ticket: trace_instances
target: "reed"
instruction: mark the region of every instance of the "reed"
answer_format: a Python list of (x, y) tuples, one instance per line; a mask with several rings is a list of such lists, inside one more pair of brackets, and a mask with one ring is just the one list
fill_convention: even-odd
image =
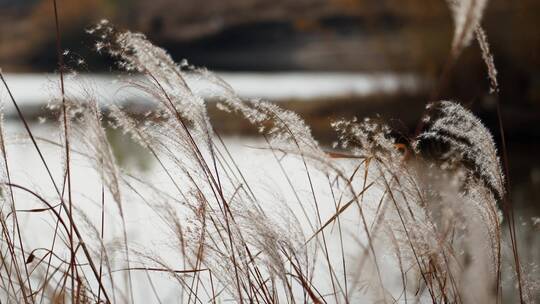
[[(62, 109), (56, 139), (37, 136), (9, 89), (9, 83), (0, 70), (0, 78), (24, 128), (24, 137), (46, 175), (50, 190), (32, 186), (32, 181), (15, 177), (5, 127), (0, 123), (2, 194), (0, 260), (0, 294), (3, 302), (104, 303), (169, 302), (167, 291), (174, 290), (174, 301), (197, 303), (233, 301), (241, 303), (350, 303), (365, 302), (502, 303), (510, 292), (523, 303), (533, 303), (539, 288), (520, 260), (508, 178), (506, 147), (503, 145), (503, 162), (489, 131), (475, 115), (455, 101), (430, 102), (415, 134), (398, 143), (393, 130), (378, 118), (339, 120), (328, 126), (337, 132), (333, 148), (321, 146), (300, 116), (269, 102), (239, 97), (230, 85), (208, 70), (173, 61), (169, 54), (146, 39), (143, 34), (117, 30), (104, 19), (89, 31), (99, 37), (96, 49), (113, 57), (124, 72), (141, 75), (125, 85), (142, 91), (156, 107), (142, 119), (133, 117), (119, 105), (108, 108), (109, 120), (104, 120), (98, 87), (83, 86), (88, 102), (82, 103), (65, 93), (63, 80), (72, 73), (64, 64), (60, 33), (60, 12), (54, 0), (60, 92), (53, 107)], [(186, 81), (187, 75), (209, 80), (219, 101), (219, 108), (248, 121), (260, 133), (258, 152), (262, 154), (261, 168), (246, 167), (247, 156), (235, 152), (210, 121), (205, 100)], [(485, 34), (479, 25), (486, 1), (449, 1), (457, 27), (449, 58), (455, 58), (476, 33), (487, 65), (493, 93), (497, 91), (496, 70)], [(159, 178), (121, 167), (108, 134), (117, 130), (143, 148), (159, 170)], [(52, 162), (42, 150), (60, 148), (61, 165)], [(36, 217), (48, 223), (45, 230), (29, 231)], [(77, 190), (76, 184), (92, 179), (100, 187)], [(153, 222), (141, 223), (130, 217), (142, 212)], [(143, 226), (146, 239), (129, 232), (137, 225)], [(75, 174), (84, 167), (94, 173), (82, 179)], [(503, 237), (502, 221), (508, 221), (510, 240)], [(505, 278), (510, 278), (516, 288), (503, 288)], [(277, 176), (279, 185), (271, 185)]]

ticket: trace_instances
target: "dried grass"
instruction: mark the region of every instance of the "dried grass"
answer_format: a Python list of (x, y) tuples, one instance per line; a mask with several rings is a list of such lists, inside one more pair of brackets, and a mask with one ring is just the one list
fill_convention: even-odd
[[(501, 287), (504, 257), (513, 255), (519, 296), (522, 302), (531, 302), (537, 286), (522, 275), (513, 226), (511, 245), (504, 242), (501, 225), (503, 218), (500, 208), (508, 199), (508, 188), (494, 142), (489, 132), (475, 116), (457, 103), (446, 101), (431, 104), (418, 135), (409, 139), (409, 148), (397, 144), (391, 129), (379, 120), (342, 120), (332, 124), (338, 135), (334, 153), (328, 153), (313, 137), (309, 128), (297, 114), (264, 101), (243, 99), (224, 81), (209, 71), (174, 62), (164, 50), (153, 45), (141, 34), (117, 31), (103, 20), (91, 32), (99, 34), (98, 50), (116, 57), (121, 68), (143, 76), (140, 81), (125, 84), (147, 94), (156, 106), (155, 120), (136, 121), (119, 107), (110, 108), (110, 127), (121, 130), (147, 150), (169, 182), (167, 190), (140, 175), (126, 172), (119, 167), (107, 136), (97, 96), (88, 88), (90, 104), (81, 104), (61, 92), (62, 121), (58, 124), (63, 138), (56, 144), (65, 150), (65, 168), (61, 181), (52, 174), (38, 142), (12, 95), (12, 101), (57, 196), (51, 199), (30, 188), (11, 181), (4, 131), (0, 124), (0, 139), (2, 146), (2, 194), (1, 224), (0, 293), (4, 301), (32, 303), (45, 301), (64, 303), (135, 302), (134, 289), (143, 286), (158, 303), (166, 299), (154, 281), (166, 273), (179, 292), (180, 301), (190, 303), (233, 301), (244, 303), (318, 303), (385, 302), (482, 303), (502, 302), (503, 296)], [(187, 75), (203, 78), (212, 82), (220, 93), (222, 109), (246, 119), (258, 129), (290, 193), (286, 198), (271, 189), (264, 195), (257, 180), (248, 180), (239, 162), (242, 156), (232, 154), (210, 122), (204, 99), (191, 90), (185, 79)], [(476, 29), (492, 82), (492, 88), (496, 90), (496, 71), (479, 23), (486, 1), (451, 1), (457, 31), (451, 52), (456, 54), (468, 44)], [(149, 243), (138, 243), (128, 239), (126, 200), (137, 201), (150, 208), (157, 217), (154, 237), (164, 239), (177, 258), (171, 260), (154, 251)], [(17, 218), (18, 210), (13, 192), (21, 191), (41, 206), (27, 212), (51, 215), (51, 230), (40, 232), (44, 238), (53, 240), (49, 248), (31, 249), (27, 246)], [(101, 193), (86, 193), (99, 209), (98, 220), (87, 214), (71, 196), (72, 154), (87, 158), (101, 183)], [(121, 235), (107, 235), (106, 230), (115, 214), (120, 217)], [(134, 283), (131, 275), (142, 271), (148, 281)], [(1, 80), (9, 92), (9, 83), (0, 71)], [(63, 84), (64, 68), (60, 58), (60, 74)], [(66, 249), (70, 254), (69, 260), (62, 256)], [(117, 212), (108, 207), (111, 200)], [(289, 168), (291, 159), (297, 164)]]

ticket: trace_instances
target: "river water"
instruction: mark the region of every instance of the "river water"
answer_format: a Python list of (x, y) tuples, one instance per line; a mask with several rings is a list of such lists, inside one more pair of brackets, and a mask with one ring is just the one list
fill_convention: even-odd
[[(225, 74), (220, 75), (242, 96), (248, 98), (256, 97), (277, 101), (291, 99), (309, 100), (320, 97), (358, 96), (416, 90), (419, 86), (417, 78), (409, 75), (317, 74), (302, 73), (268, 74)], [(523, 263), (527, 267), (540, 260), (539, 216), (540, 212), (537, 199), (537, 187), (540, 183), (540, 168), (528, 165), (532, 156), (524, 149), (513, 149), (511, 153), (510, 164), (519, 177), (513, 180), (513, 197), (516, 204), (515, 214), (518, 228), (518, 242)], [(261, 147), (265, 146), (261, 138), (245, 137), (226, 137), (225, 141), (232, 155), (238, 159), (238, 165), (248, 181), (253, 183), (255, 192), (267, 202), (281, 201), (294, 202), (294, 195), (273, 154)], [(131, 193), (124, 197), (126, 204), (124, 208), (128, 237), (133, 243), (132, 249), (151, 253), (161, 257), (174, 267), (180, 268), (178, 253), (170, 245), (171, 232), (158, 213)], [(7, 149), (12, 182), (32, 189), (45, 198), (55, 201), (54, 187), (35, 150), (24, 135), (20, 120), (12, 119), (5, 122), (9, 145)], [(118, 131), (108, 130), (108, 138), (114, 150), (117, 162), (125, 172), (140, 176), (162, 190), (173, 188), (158, 164), (147, 152)], [(74, 153), (72, 161), (72, 181), (74, 200), (81, 212), (92, 225), (99, 226), (100, 213), (101, 179), (86, 157)], [(106, 101), (115, 102), (138, 100), (144, 102), (144, 97), (135, 91), (124, 86), (125, 76), (82, 75), (67, 79), (68, 92), (74, 96), (85, 97), (80, 92), (83, 87), (92, 89)], [(57, 95), (58, 84), (57, 75), (18, 75), (5, 76), (14, 96), (21, 106), (42, 106)], [(55, 222), (45, 213), (25, 213), (24, 211), (43, 207), (26, 193), (16, 192), (17, 209), (21, 211), (24, 238), (28, 248), (49, 248), (51, 243), (50, 234)], [(62, 149), (50, 142), (58, 142), (61, 138), (55, 123), (36, 124), (32, 123), (31, 127), (36, 136), (56, 184), (60, 186), (64, 168)], [(106, 207), (106, 240), (112, 244), (120, 236), (122, 231), (117, 209), (110, 196), (106, 196), (108, 203)], [(177, 302), (180, 296), (176, 283), (166, 274), (159, 274), (153, 279), (164, 303)], [(306, 181), (302, 163), (294, 158), (284, 161), (285, 166), (295, 184), (297, 193), (310, 194), (310, 186)], [(134, 274), (136, 298), (145, 302), (155, 302), (155, 298), (148, 294), (148, 279), (145, 274)], [(324, 198), (330, 195), (325, 177), (315, 174), (313, 178), (316, 191)], [(357, 233), (359, 225), (354, 216), (350, 218), (344, 215), (345, 231), (350, 234)], [(6, 115), (13, 114), (13, 109), (3, 87), (0, 94)], [(323, 204), (321, 208), (322, 218), (329, 218), (336, 206)], [(208, 85), (192, 78), (193, 86), (203, 95)], [(124, 267), (121, 256), (113, 256), (113, 266), (116, 270)], [(301, 210), (291, 204), (290, 209), (296, 214), (301, 214)], [(389, 276), (389, 285), (395, 284), (395, 277)], [(132, 265), (138, 266), (140, 261), (133, 257)], [(328, 238), (330, 243), (336, 244), (337, 238)], [(69, 252), (64, 250), (62, 258), (68, 258)], [(305, 227), (309, 226), (305, 220), (300, 221)], [(92, 228), (88, 225), (86, 232), (91, 233)], [(387, 271), (393, 273), (388, 266)], [(394, 292), (399, 293), (399, 287)]]

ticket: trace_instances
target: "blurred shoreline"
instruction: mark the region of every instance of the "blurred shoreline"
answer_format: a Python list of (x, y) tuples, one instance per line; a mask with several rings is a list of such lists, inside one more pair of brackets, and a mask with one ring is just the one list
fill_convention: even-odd
[[(245, 99), (260, 99), (278, 103), (283, 107), (299, 114), (308, 124), (319, 138), (328, 139), (334, 135), (329, 127), (331, 122), (341, 118), (364, 117), (379, 117), (391, 124), (394, 129), (405, 135), (410, 135), (421, 118), (425, 106), (428, 102), (433, 81), (411, 74), (389, 73), (350, 73), (286, 72), (272, 73), (246, 72), (226, 73), (220, 72), (216, 74), (231, 86), (239, 96)], [(135, 116), (142, 117), (155, 110), (151, 96), (147, 96), (130, 86), (130, 82), (142, 81), (142, 77), (116, 74), (74, 74), (66, 77), (66, 95), (72, 100), (83, 103), (92, 100), (97, 101), (106, 113), (110, 105), (114, 104), (124, 107), (126, 111)], [(6, 74), (5, 77), (15, 98), (27, 118), (34, 121), (43, 116), (54, 119), (55, 111), (47, 107), (52, 101), (58, 100), (59, 89), (58, 74)], [(251, 135), (256, 133), (245, 120), (239, 119), (234, 115), (218, 109), (216, 105), (223, 96), (223, 88), (192, 74), (186, 79), (193, 91), (207, 101), (209, 114), (216, 128), (225, 134)], [(529, 111), (518, 103), (502, 103), (502, 112), (508, 141), (525, 143), (540, 140), (540, 111)], [(495, 112), (496, 96), (488, 95), (473, 102), (457, 99), (477, 114), (497, 138), (498, 134), (498, 126)], [(8, 119), (16, 119), (17, 115), (4, 87), (0, 91), (4, 115)]]

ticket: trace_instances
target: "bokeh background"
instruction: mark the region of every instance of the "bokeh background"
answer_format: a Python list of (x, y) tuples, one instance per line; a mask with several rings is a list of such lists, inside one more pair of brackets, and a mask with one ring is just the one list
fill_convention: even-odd
[[(283, 106), (299, 112), (313, 128), (314, 134), (324, 142), (331, 142), (334, 135), (329, 126), (330, 120), (341, 117), (380, 115), (405, 136), (411, 134), (421, 116), (424, 105), (432, 99), (449, 54), (453, 28), (451, 16), (445, 1), (440, 0), (137, 0), (63, 0), (59, 2), (63, 47), (85, 59), (85, 72), (98, 73), (115, 72), (112, 60), (94, 51), (96, 38), (84, 31), (102, 19), (108, 19), (119, 28), (143, 32), (155, 43), (166, 48), (177, 61), (187, 57), (190, 63), (213, 70), (239, 73), (247, 71), (269, 74), (290, 71), (315, 74), (333, 72), (345, 75), (388, 73), (399, 75), (413, 75), (423, 83), (414, 90), (399, 90), (384, 94), (325, 96), (310, 98), (310, 102), (300, 101), (292, 97), (279, 100)], [(538, 215), (540, 194), (540, 42), (540, 0), (493, 0), (488, 3), (482, 23), (487, 33), (499, 74), (500, 93), (489, 94), (489, 83), (478, 45), (475, 41), (463, 52), (451, 69), (449, 77), (435, 94), (439, 98), (457, 100), (471, 109), (489, 126), (500, 146), (495, 108), (497, 99), (501, 105), (509, 150), (511, 178), (517, 196), (515, 200), (527, 206), (528, 215)], [(0, 65), (5, 73), (49, 73), (56, 70), (55, 34), (52, 3), (48, 0), (0, 0)], [(246, 130), (238, 119), (216, 119), (219, 128), (232, 133)], [(308, 86), (299, 90), (311, 90)]]
[[(343, 71), (369, 73), (388, 72), (412, 73), (430, 81), (432, 87), (436, 83), (448, 57), (452, 33), (452, 21), (445, 0), (227, 0), (180, 0), (84, 0), (72, 1), (64, 0), (60, 2), (63, 47), (85, 58), (91, 72), (108, 71), (113, 65), (94, 51), (95, 38), (84, 31), (101, 19), (108, 19), (119, 27), (145, 33), (153, 42), (166, 48), (177, 60), (187, 58), (192, 64), (222, 71)], [(518, 132), (521, 137), (538, 139), (540, 96), (540, 26), (540, 2), (535, 0), (494, 0), (489, 2), (483, 21), (495, 58), (501, 90), (499, 95), (507, 116), (509, 132)], [(56, 69), (55, 36), (51, 0), (0, 0), (0, 62), (5, 72), (50, 72)], [(492, 96), (488, 96), (488, 81), (477, 43), (473, 43), (463, 53), (452, 70), (450, 80), (441, 88), (440, 97), (457, 99), (469, 104), (484, 103), (477, 113), (493, 105)]]

